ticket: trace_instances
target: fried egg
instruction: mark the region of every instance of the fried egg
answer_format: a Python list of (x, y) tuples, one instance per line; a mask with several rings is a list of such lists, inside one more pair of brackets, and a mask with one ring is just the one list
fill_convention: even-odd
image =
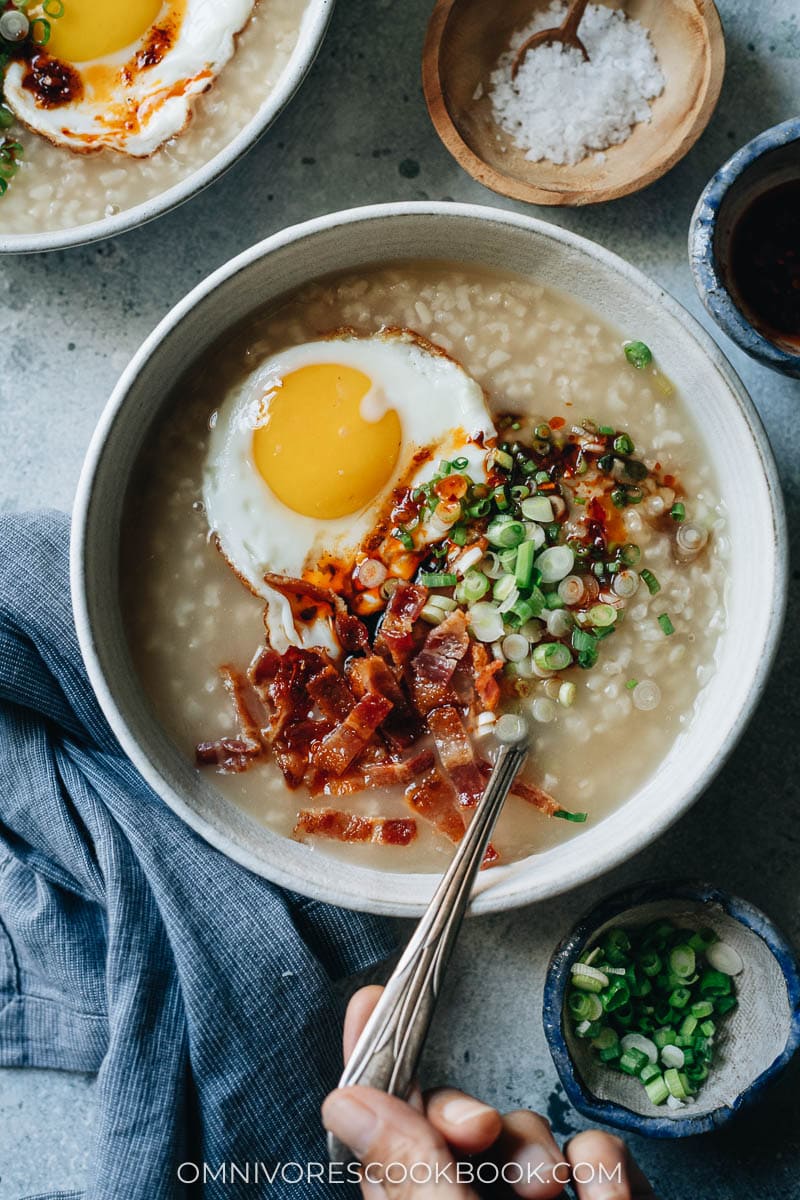
[[(80, 152), (108, 148), (135, 157), (148, 156), (169, 139), (180, 133), (191, 116), (194, 98), (208, 88), (235, 51), (234, 37), (248, 21), (256, 0), (126, 0), (63, 0), (63, 15), (49, 21), (51, 30), (48, 43), (28, 60), (11, 61), (4, 78), (4, 100), (21, 122), (54, 143)], [(31, 19), (45, 16), (39, 6), (27, 10)]]
[(408, 331), (387, 331), (368, 337), (340, 335), (292, 347), (268, 359), (228, 395), (214, 416), (204, 472), (203, 498), (209, 526), (230, 566), (252, 591), (269, 601), (271, 640), (276, 649), (293, 638), (291, 613), (263, 580), (266, 572), (310, 579), (323, 562), (332, 560), (353, 564), (360, 549), (387, 513), (395, 489), (417, 486), (434, 476), (440, 459), (465, 458), (464, 470), (475, 481), (486, 480), (484, 443), (496, 434), (479, 384), (455, 361), (429, 342)]

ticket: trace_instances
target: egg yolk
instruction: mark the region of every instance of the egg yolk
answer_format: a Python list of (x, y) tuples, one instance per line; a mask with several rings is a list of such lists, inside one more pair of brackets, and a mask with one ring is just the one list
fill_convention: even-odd
[(287, 374), (268, 398), (266, 421), (253, 431), (253, 460), (264, 482), (287, 507), (302, 515), (333, 520), (356, 512), (368, 505), (389, 481), (398, 458), (401, 441), (401, 426), (397, 412), (392, 408), (375, 421), (366, 420), (361, 411), (362, 401), (372, 386), (370, 378), (355, 368), (333, 363), (320, 363), (300, 368)]
[(50, 20), (51, 33), (46, 50), (56, 58), (70, 62), (83, 62), (113, 54), (137, 42), (157, 19), (162, 7), (162, 0), (63, 0), (65, 10), (60, 18)]

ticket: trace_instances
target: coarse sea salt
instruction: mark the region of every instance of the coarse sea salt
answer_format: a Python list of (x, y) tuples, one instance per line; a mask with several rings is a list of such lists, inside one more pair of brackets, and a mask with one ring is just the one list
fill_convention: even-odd
[(601, 5), (588, 5), (578, 33), (591, 59), (587, 63), (579, 50), (556, 43), (539, 47), (528, 52), (513, 83), (510, 72), (517, 49), (535, 32), (561, 25), (568, 5), (555, 0), (512, 37), (509, 51), (501, 57), (490, 78), (490, 97), (495, 121), (532, 162), (546, 159), (556, 164), (575, 164), (591, 153), (625, 141), (635, 124), (651, 120), (651, 101), (662, 93), (666, 82), (647, 30), (637, 21)]

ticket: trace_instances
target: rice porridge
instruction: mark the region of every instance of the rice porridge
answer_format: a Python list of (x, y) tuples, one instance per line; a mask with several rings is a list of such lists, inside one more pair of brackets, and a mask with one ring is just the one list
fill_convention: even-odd
[(156, 197), (204, 166), (227, 146), (253, 118), (281, 78), (295, 47), (309, 0), (258, 0), (250, 18), (235, 38), (235, 53), (208, 89), (194, 99), (189, 122), (184, 129), (147, 157), (132, 157), (109, 148), (83, 154), (58, 144), (16, 122), (3, 132), (22, 146), (18, 169), (0, 203), (3, 231), (12, 235), (73, 228), (125, 211)]
[[(409, 330), (451, 357), (480, 385), (509, 455), (518, 453), (512, 438), (528, 438), (552, 464), (558, 431), (573, 431), (588, 455), (594, 438), (601, 470), (615, 471), (609, 517), (618, 533), (602, 552), (618, 557), (590, 594), (590, 618), (563, 616), (578, 568), (548, 576), (542, 549), (541, 502), (551, 485), (544, 471), (534, 476), (541, 488), (509, 487), (538, 538), (535, 578), (547, 593), (533, 621), (521, 607), (518, 631), (507, 627), (486, 649), (513, 709), (531, 721), (533, 747), (525, 778), (566, 810), (594, 824), (626, 800), (648, 778), (691, 720), (699, 692), (713, 674), (718, 640), (725, 621), (726, 557), (725, 513), (698, 429), (668, 380), (651, 366), (641, 342), (622, 346), (637, 330), (616, 331), (570, 298), (521, 278), (448, 262), (386, 265), (314, 282), (226, 335), (189, 370), (144, 447), (126, 501), (121, 567), (122, 604), (134, 664), (160, 720), (183, 753), (194, 759), (198, 743), (237, 737), (241, 730), (220, 666), (244, 673), (264, 641), (264, 603), (234, 575), (211, 536), (203, 499), (206, 464), (222, 404), (265, 360), (344, 328), (362, 337), (387, 329)], [(234, 803), (278, 833), (292, 837), (300, 811), (340, 810), (372, 818), (408, 820), (410, 813), (405, 786), (312, 796), (304, 784), (290, 790), (273, 757), (266, 754), (241, 771), (197, 767)], [(377, 837), (341, 842), (327, 836), (307, 839), (318, 851), (398, 872), (440, 870), (453, 846), (438, 825), (419, 818), (411, 845), (379, 844)], [(501, 862), (541, 851), (586, 826), (552, 818), (522, 796), (511, 796), (501, 816), (492, 843)], [(501, 536), (482, 540), (485, 598), (504, 599), (502, 575), (513, 520), (500, 515)], [(442, 579), (427, 571), (431, 629), (455, 610)], [(623, 457), (637, 453), (640, 487), (603, 462), (612, 443)], [(486, 735), (496, 717), (483, 715), (474, 731), (478, 755), (490, 757)], [(561, 502), (553, 492), (547, 536), (557, 542)], [(473, 637), (490, 606), (481, 601), (471, 611)], [(516, 582), (537, 588), (521, 577), (523, 550), (516, 548)], [(544, 648), (550, 634), (574, 650)], [(588, 589), (595, 569), (585, 560), (582, 577)], [(439, 465), (446, 475), (467, 458)]]

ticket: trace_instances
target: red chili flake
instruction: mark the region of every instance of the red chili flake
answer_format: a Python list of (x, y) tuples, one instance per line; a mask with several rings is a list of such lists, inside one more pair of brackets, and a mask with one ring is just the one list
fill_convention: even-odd
[[(674, 487), (676, 480), (674, 476), (670, 474), (666, 474), (663, 479), (663, 484), (668, 487)], [(660, 464), (656, 464), (655, 469), (658, 470), (660, 469)]]
[(558, 430), (562, 428), (566, 423), (564, 417), (558, 417), (551, 418), (549, 422), (550, 428), (553, 430)]

